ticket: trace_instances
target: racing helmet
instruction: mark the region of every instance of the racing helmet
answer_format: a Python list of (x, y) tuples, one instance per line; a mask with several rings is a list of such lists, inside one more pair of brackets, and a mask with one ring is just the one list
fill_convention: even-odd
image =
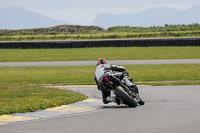
[(107, 64), (107, 61), (103, 58), (101, 58), (97, 60), (97, 66), (101, 65), (102, 64)]

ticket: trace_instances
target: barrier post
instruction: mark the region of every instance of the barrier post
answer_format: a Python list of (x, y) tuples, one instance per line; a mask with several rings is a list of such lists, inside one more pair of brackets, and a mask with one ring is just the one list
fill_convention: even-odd
[(32, 32), (32, 39), (33, 37), (33, 30)]
[(127, 26), (127, 38), (129, 35), (129, 26)]
[(192, 25), (193, 36), (195, 36), (194, 29), (195, 31), (194, 22)]
[(167, 34), (167, 29), (168, 25), (166, 23), (165, 25), (165, 37)]
[(91, 26), (90, 31), (91, 36), (90, 36), (92, 39), (93, 35), (92, 28)]
[(66, 27), (66, 37), (68, 37), (68, 29)]
[(141, 35), (143, 31), (143, 27), (141, 25), (140, 27), (140, 33)]
[(80, 28), (78, 28), (78, 37), (80, 40)]
[(45, 31), (43, 31), (43, 40), (45, 37)]
[(22, 36), (22, 31), (20, 29), (20, 40)]
[(104, 30), (102, 26), (102, 39), (104, 36)]

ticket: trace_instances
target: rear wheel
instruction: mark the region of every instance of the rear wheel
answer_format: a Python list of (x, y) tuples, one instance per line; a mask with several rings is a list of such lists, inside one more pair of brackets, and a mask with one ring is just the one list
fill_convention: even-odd
[(124, 104), (126, 104), (131, 107), (136, 107), (137, 106), (137, 102), (136, 99), (134, 99), (127, 94), (122, 88), (123, 87), (120, 86), (116, 87), (115, 92), (117, 96), (121, 98)]

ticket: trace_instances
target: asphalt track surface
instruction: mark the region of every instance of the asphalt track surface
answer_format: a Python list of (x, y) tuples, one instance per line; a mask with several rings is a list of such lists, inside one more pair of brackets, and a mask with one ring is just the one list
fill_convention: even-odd
[[(41, 62), (0, 62), (0, 67), (9, 66), (69, 66), (86, 65), (96, 65), (96, 61), (48, 61), (43, 61)], [(111, 64), (122, 65), (131, 65), (148, 64), (185, 64), (196, 63), (200, 63), (200, 59), (158, 59), (156, 60), (109, 60), (110, 65)]]
[[(200, 90), (200, 86), (199, 85), (195, 86), (139, 86), (140, 93), (143, 98), (147, 103), (143, 106), (139, 106), (135, 108), (130, 108), (124, 105), (119, 106), (111, 104), (106, 105), (102, 104), (98, 104), (99, 110), (86, 113), (82, 113), (73, 115), (66, 115), (59, 117), (34, 121), (3, 125), (0, 126), (0, 133), (132, 133), (130, 132), (137, 133), (199, 133), (200, 131)], [(101, 98), (101, 93), (94, 87), (70, 87), (72, 88), (61, 87), (61, 89), (68, 89), (82, 93), (86, 94), (90, 97)]]

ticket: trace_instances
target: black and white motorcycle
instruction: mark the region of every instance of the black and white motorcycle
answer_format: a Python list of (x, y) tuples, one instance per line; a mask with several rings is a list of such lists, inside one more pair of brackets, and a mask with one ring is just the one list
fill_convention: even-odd
[[(140, 98), (139, 94), (139, 91), (137, 87), (132, 80), (133, 79), (129, 79), (129, 80), (132, 84), (132, 86), (131, 87), (126, 85), (123, 81), (124, 80), (120, 80), (119, 76), (115, 75), (114, 76), (112, 75), (106, 75), (108, 76), (104, 76), (103, 81), (114, 93), (116, 96), (116, 97), (120, 99), (117, 103), (120, 104), (121, 104), (122, 103), (127, 105), (131, 107), (136, 107), (138, 105), (143, 105), (146, 103)], [(120, 103), (118, 102), (120, 101)]]

